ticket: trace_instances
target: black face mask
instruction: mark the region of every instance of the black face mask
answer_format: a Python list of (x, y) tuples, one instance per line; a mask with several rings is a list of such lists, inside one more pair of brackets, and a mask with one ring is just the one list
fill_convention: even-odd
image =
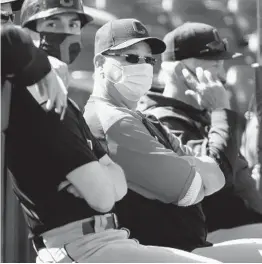
[(81, 36), (79, 35), (70, 34), (62, 33), (40, 32), (40, 44), (39, 48), (40, 48), (45, 51), (48, 55), (55, 57), (60, 60), (68, 64), (71, 64), (76, 58), (79, 54), (81, 50)]

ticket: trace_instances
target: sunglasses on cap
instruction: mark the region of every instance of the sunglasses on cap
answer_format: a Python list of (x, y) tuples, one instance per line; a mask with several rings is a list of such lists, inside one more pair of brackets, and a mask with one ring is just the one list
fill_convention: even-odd
[(206, 45), (206, 49), (201, 50), (200, 52), (201, 54), (209, 52), (223, 52), (228, 50), (228, 41), (225, 39), (224, 39), (220, 41), (214, 41), (207, 44)]
[(13, 22), (15, 18), (15, 14), (9, 12), (5, 12), (1, 11), (1, 21), (2, 23), (6, 23), (10, 21)]
[(148, 56), (140, 56), (133, 54), (124, 54), (108, 53), (103, 53), (103, 55), (112, 56), (125, 57), (125, 60), (130, 63), (132, 64), (136, 64), (140, 62), (142, 60), (144, 60), (145, 63), (150, 64), (153, 66), (154, 66), (157, 60), (155, 58)]

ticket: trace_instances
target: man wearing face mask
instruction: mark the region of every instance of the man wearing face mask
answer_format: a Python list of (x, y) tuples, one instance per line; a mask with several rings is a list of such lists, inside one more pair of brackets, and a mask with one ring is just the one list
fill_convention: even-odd
[(39, 47), (45, 51), (46, 51), (49, 56), (53, 56), (67, 64), (71, 64), (77, 57), (81, 50), (81, 28), (92, 19), (89, 15), (85, 14), (80, 0), (75, 1), (71, 0), (26, 0), (22, 6), (21, 15), (21, 25), (35, 32), (39, 33), (40, 42)]
[[(67, 66), (74, 62), (81, 51), (82, 46), (81, 43), (81, 31), (83, 27), (92, 20), (92, 17), (84, 13), (84, 12), (81, 0), (26, 0), (22, 7), (20, 19), (22, 27), (27, 28), (34, 40), (35, 45), (46, 52), (49, 56), (49, 60), (64, 82), (67, 87), (68, 87), (70, 80), (70, 75)], [(36, 85), (35, 87), (31, 87), (31, 93), (39, 103), (43, 103), (45, 98), (39, 98)], [(69, 97), (71, 102), (78, 108), (78, 106), (73, 99), (69, 90)]]
[[(174, 145), (161, 134), (167, 133), (156, 120), (156, 127), (135, 111), (138, 100), (151, 88), (155, 58), (151, 55), (162, 53), (165, 49), (164, 43), (158, 39), (149, 37), (147, 30), (142, 23), (134, 19), (120, 19), (108, 23), (97, 31), (95, 43), (95, 81), (94, 90), (85, 108), (84, 116), (93, 133), (100, 141), (108, 151), (112, 159), (124, 169), (129, 186), (129, 191), (126, 198), (117, 205), (120, 221), (130, 229), (132, 233), (141, 243), (165, 246), (170, 246), (190, 250), (200, 246), (207, 245), (205, 241), (206, 233), (203, 215), (200, 207), (196, 205), (208, 193), (212, 193), (220, 189), (224, 183), (224, 177), (218, 166), (209, 159), (208, 164), (215, 172), (212, 176), (214, 181), (207, 189), (207, 193), (202, 190), (203, 182), (201, 176), (194, 167), (206, 162), (186, 156), (191, 150), (180, 145), (179, 141), (174, 137)], [(173, 229), (163, 229), (165, 221), (169, 221)], [(187, 210), (178, 205), (185, 206), (194, 205)], [(183, 215), (183, 221), (179, 215)]]
[[(223, 67), (224, 60), (231, 59), (239, 55), (228, 51), (225, 40), (222, 40), (215, 28), (206, 24), (189, 22), (182, 25), (166, 35), (164, 39), (168, 49), (162, 54), (162, 70), (161, 75), (165, 86), (163, 94), (150, 93), (141, 100), (139, 109), (146, 114), (154, 115), (176, 135), (180, 137), (183, 143), (193, 148), (196, 154), (207, 154), (221, 161), (226, 178), (230, 180), (225, 188), (217, 193), (204, 199), (202, 206), (207, 219), (208, 231), (210, 232), (220, 229), (231, 228), (248, 224), (261, 223), (262, 219), (262, 197), (256, 189), (255, 181), (251, 177), (251, 172), (244, 158), (240, 156), (235, 156), (236, 152), (230, 150), (241, 143), (239, 139), (235, 141), (233, 134), (225, 135), (230, 137), (212, 139), (212, 134), (217, 132), (218, 126), (231, 127), (231, 131), (236, 131), (241, 119), (238, 114), (230, 110), (229, 98), (223, 85), (225, 78), (225, 73)], [(261, 224), (237, 229), (213, 233), (207, 237), (213, 242), (231, 239), (251, 237), (261, 237)], [(221, 150), (218, 156), (214, 152), (214, 144)], [(208, 87), (204, 86), (209, 81), (215, 85)], [(201, 90), (197, 83), (204, 85)], [(191, 82), (184, 81), (191, 77)]]
[[(206, 196), (210, 195), (222, 188), (225, 182), (225, 178), (218, 165), (213, 159), (206, 156), (194, 157), (190, 148), (182, 145), (178, 138), (173, 135), (156, 119), (150, 120), (135, 110), (138, 101), (143, 94), (150, 89), (153, 75), (153, 66), (155, 59), (151, 56), (165, 51), (165, 46), (160, 40), (149, 36), (146, 28), (141, 22), (134, 19), (119, 19), (107, 23), (97, 31), (95, 42), (95, 84), (93, 93), (86, 106), (84, 116), (93, 133), (108, 151), (112, 159), (123, 167), (129, 187), (128, 193), (116, 206), (120, 224), (130, 229), (132, 234), (143, 243), (148, 244), (182, 248), (188, 250), (192, 250), (197, 247), (204, 247), (210, 245), (206, 240), (205, 220), (199, 202)], [(202, 250), (200, 254), (216, 254), (217, 258), (229, 261), (229, 254), (224, 258), (225, 248), (212, 247), (211, 253), (209, 247)], [(243, 250), (252, 259), (247, 253), (250, 249), (237, 243), (238, 250)], [(227, 252), (231, 251), (235, 246), (227, 247)], [(232, 259), (240, 259), (238, 255), (234, 254)], [(223, 133), (231, 133), (229, 128), (223, 131)], [(214, 137), (221, 136), (214, 133)], [(256, 244), (253, 249), (258, 250)]]

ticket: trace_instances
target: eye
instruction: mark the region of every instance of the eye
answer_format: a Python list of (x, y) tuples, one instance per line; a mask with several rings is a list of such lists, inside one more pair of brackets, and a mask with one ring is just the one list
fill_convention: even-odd
[(81, 21), (74, 21), (76, 22), (71, 22), (70, 25), (71, 28), (80, 28), (81, 27), (80, 22)]
[(56, 23), (54, 22), (49, 22), (45, 25), (48, 27), (55, 28), (56, 27)]

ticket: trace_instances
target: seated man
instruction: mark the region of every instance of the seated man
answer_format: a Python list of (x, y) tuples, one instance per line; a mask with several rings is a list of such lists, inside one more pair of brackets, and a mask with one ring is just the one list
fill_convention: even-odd
[[(176, 135), (181, 138), (183, 143), (194, 148), (196, 154), (211, 154), (213, 146), (221, 144), (222, 142), (212, 140), (211, 135), (216, 127), (222, 124), (226, 127), (241, 122), (240, 118), (230, 110), (230, 106), (226, 91), (222, 84), (225, 78), (225, 74), (223, 66), (223, 60), (232, 58), (236, 54), (232, 54), (227, 50), (219, 36), (216, 41), (214, 33), (216, 29), (208, 25), (200, 23), (186, 23), (169, 33), (163, 38), (167, 46), (167, 51), (162, 54), (162, 75), (165, 86), (163, 94), (149, 94), (142, 99), (139, 107), (144, 113), (154, 115)], [(248, 224), (258, 223), (262, 223), (262, 197), (256, 188), (255, 182), (251, 177), (251, 172), (244, 158), (240, 154), (234, 158), (238, 161), (234, 164), (230, 164), (233, 171), (233, 175), (231, 184), (215, 194), (204, 199), (202, 204), (204, 212), (207, 218), (207, 224), (209, 232), (221, 229), (230, 228)], [(209, 89), (199, 91), (193, 87), (185, 84), (183, 73), (189, 74), (190, 71), (200, 83), (208, 78), (212, 78), (213, 82), (220, 82), (220, 86), (209, 87)], [(248, 228), (249, 234), (243, 233), (243, 238), (254, 237), (262, 237), (262, 226), (255, 225), (253, 230)], [(236, 237), (233, 235), (232, 239), (241, 237), (241, 229), (236, 229)], [(212, 50), (216, 43), (217, 47), (221, 46), (221, 50)], [(210, 237), (212, 242), (216, 241), (213, 233)], [(226, 112), (231, 112), (228, 118), (224, 118)], [(206, 45), (206, 52), (200, 52), (205, 45)], [(194, 50), (189, 44), (194, 43)], [(214, 41), (213, 45), (207, 46)], [(226, 235), (226, 239), (230, 238)], [(228, 135), (232, 138), (233, 135)]]
[[(84, 120), (81, 113), (70, 100), (63, 121), (60, 120), (60, 116), (54, 111), (47, 112), (45, 104), (41, 107), (25, 86), (35, 83), (50, 71), (50, 65), (45, 53), (34, 46), (30, 38), (23, 30), (11, 26), (6, 30), (1, 31), (2, 49), (6, 52), (1, 74), (2, 80), (12, 75), (13, 81), (9, 126), (6, 131), (7, 140), (6, 144), (7, 164), (12, 174), (14, 190), (24, 210), (29, 228), (40, 259), (46, 262), (156, 262), (209, 262), (213, 260), (175, 249), (143, 246), (134, 240), (128, 239), (129, 233), (125, 230), (119, 228), (114, 206), (127, 192), (127, 187), (123, 170), (111, 160), (94, 138)], [(49, 4), (56, 5), (55, 11), (65, 13), (78, 12), (77, 8), (68, 5), (74, 3), (70, 1), (65, 2), (52, 0)], [(38, 1), (37, 8), (46, 8), (48, 1)], [(19, 64), (15, 64), (10, 68), (10, 61), (14, 61), (19, 58)], [(81, 23), (81, 27), (91, 18), (87, 16)], [(81, 1), (73, 1), (77, 5), (82, 6)], [(59, 88), (53, 87), (50, 93), (55, 92)]]
[[(204, 197), (208, 196), (221, 189), (225, 183), (225, 178), (217, 162), (212, 158), (206, 156), (194, 157), (191, 149), (181, 144), (178, 138), (173, 135), (155, 119), (151, 122), (141, 114), (134, 111), (140, 98), (149, 90), (152, 83), (154, 59), (151, 54), (158, 54), (164, 51), (165, 47), (160, 40), (149, 37), (147, 30), (141, 22), (134, 19), (119, 19), (107, 23), (97, 31), (95, 42), (95, 83), (94, 90), (86, 106), (84, 116), (93, 133), (108, 151), (112, 159), (123, 167), (128, 183), (129, 193), (116, 206), (119, 218), (120, 224), (129, 228), (132, 234), (143, 243), (156, 245), (176, 247), (191, 250), (209, 245), (206, 240), (205, 220), (199, 203)], [(212, 136), (214, 140), (234, 131), (229, 126), (225, 129), (223, 125), (222, 130), (219, 126)], [(214, 146), (214, 155), (218, 156), (217, 161), (235, 156), (237, 151), (233, 146), (226, 157), (220, 155), (220, 149)], [(225, 256), (220, 254), (220, 259), (227, 261)], [(224, 166), (223, 170), (231, 169)], [(229, 161), (234, 164), (234, 159)], [(204, 248), (201, 255), (205, 250), (209, 248)]]

